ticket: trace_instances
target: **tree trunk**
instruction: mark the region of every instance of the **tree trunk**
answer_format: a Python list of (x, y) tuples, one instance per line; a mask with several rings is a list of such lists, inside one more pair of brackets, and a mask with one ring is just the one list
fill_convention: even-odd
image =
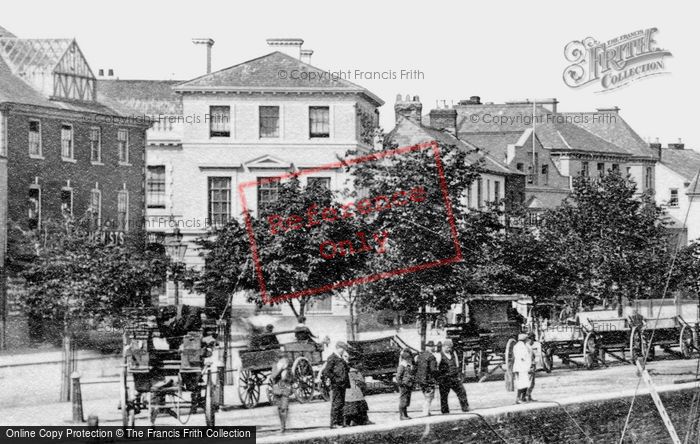
[(420, 314), (420, 329), (421, 347), (421, 351), (425, 351), (425, 347), (427, 332), (427, 318), (426, 309), (425, 305), (422, 304)]
[(71, 400), (71, 375), (76, 369), (75, 349), (71, 331), (65, 328), (63, 338), (63, 357), (61, 381), (60, 396), (59, 402), (66, 402)]
[(350, 335), (352, 341), (356, 341), (356, 331), (357, 329), (355, 315), (354, 310), (355, 312), (355, 301), (353, 296), (349, 295), (349, 306), (350, 328)]
[(618, 317), (622, 317), (623, 313), (622, 300), (622, 293), (620, 292), (618, 292), (617, 297), (617, 311)]

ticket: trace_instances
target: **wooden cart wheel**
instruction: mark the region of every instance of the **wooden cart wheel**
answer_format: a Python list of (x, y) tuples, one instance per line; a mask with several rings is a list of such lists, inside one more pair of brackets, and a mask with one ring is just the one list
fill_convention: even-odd
[(241, 370), (240, 372), (238, 384), (238, 394), (241, 402), (245, 408), (254, 408), (259, 403), (260, 393), (260, 385), (255, 373), (249, 370)]
[(630, 350), (632, 363), (636, 364), (637, 360), (644, 357), (645, 347), (644, 340), (641, 327), (636, 326), (632, 328), (630, 335)]
[(483, 376), (484, 370), (484, 365), (485, 353), (481, 348), (475, 351), (473, 358), (473, 363), (475, 378), (479, 379)]
[(205, 416), (206, 426), (211, 427), (215, 425), (214, 386), (212, 373), (210, 368), (207, 373), (205, 395)]
[(548, 346), (542, 350), (542, 364), (544, 369), (546, 373), (551, 373), (553, 366), (553, 356), (555, 351), (553, 347)]
[(304, 403), (308, 402), (313, 398), (315, 381), (313, 369), (309, 360), (304, 357), (298, 357), (294, 362), (292, 368), (295, 396), (298, 401)]
[(133, 427), (135, 423), (135, 411), (130, 402), (128, 382), (128, 375), (126, 367), (123, 367), (120, 376), (120, 382), (121, 386), (120, 391), (120, 403), (122, 418), (123, 427)]
[(692, 352), (694, 345), (694, 337), (693, 330), (688, 325), (684, 325), (681, 330), (679, 340), (680, 351), (684, 359), (688, 359), (692, 357)]
[(583, 352), (585, 364), (587, 369), (593, 369), (595, 364), (596, 358), (595, 354), (596, 352), (596, 340), (595, 336), (593, 332), (589, 332), (586, 336), (584, 340), (583, 347)]

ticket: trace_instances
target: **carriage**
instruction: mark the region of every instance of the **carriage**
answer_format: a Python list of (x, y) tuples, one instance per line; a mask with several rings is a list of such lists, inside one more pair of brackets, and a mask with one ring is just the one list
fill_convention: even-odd
[[(541, 345), (543, 366), (548, 372), (553, 368), (553, 356), (558, 356), (564, 364), (577, 363), (572, 357), (583, 357), (585, 367), (591, 369), (598, 365), (605, 365), (608, 356), (623, 362), (635, 362), (649, 350), (649, 357), (653, 358), (657, 346), (672, 354), (688, 358), (697, 346), (697, 309), (695, 302), (683, 303), (669, 299), (662, 304), (661, 300), (648, 299), (638, 301), (624, 309), (623, 316), (618, 316), (617, 309), (599, 309), (579, 311), (574, 319), (549, 321), (557, 317), (546, 315), (548, 321), (535, 322), (536, 314), (530, 314), (531, 324)], [(545, 309), (550, 308), (544, 303)]]
[(241, 366), (238, 379), (238, 393), (240, 401), (245, 408), (254, 408), (259, 404), (261, 388), (265, 386), (268, 400), (272, 403), (276, 400), (272, 394), (272, 386), (269, 381), (269, 375), (280, 358), (285, 356), (292, 365), (293, 389), (294, 398), (303, 403), (309, 402), (317, 392), (325, 399), (329, 399), (325, 385), (316, 383), (319, 367), (323, 362), (322, 354), (323, 350), (323, 345), (310, 340), (292, 342), (280, 345), (276, 339), (278, 335), (298, 332), (296, 331), (282, 331), (273, 333), (267, 333), (268, 337), (276, 337), (272, 343), (255, 345), (239, 352)]
[(508, 360), (519, 333), (523, 331), (524, 319), (514, 307), (514, 303), (527, 298), (523, 295), (515, 294), (490, 294), (486, 295), (471, 295), (465, 299), (463, 310), (466, 321), (447, 325), (446, 336), (453, 341), (454, 348), (462, 364), (463, 375), (467, 375), (471, 366), (476, 378), (481, 380), (487, 375), (493, 373), (496, 369), (504, 367)]
[(220, 387), (215, 383), (212, 366), (218, 362), (218, 346), (217, 339), (224, 336), (225, 327), (223, 322), (216, 320), (213, 310), (199, 307), (170, 306), (159, 308), (133, 308), (125, 310), (124, 349), (124, 364), (120, 379), (120, 406), (123, 426), (134, 426), (136, 415), (146, 409), (152, 426), (160, 413), (167, 413), (181, 421), (185, 414), (187, 419), (201, 408), (204, 412), (207, 426), (214, 426)]
[(414, 355), (419, 351), (407, 345), (399, 336), (389, 336), (381, 338), (359, 341), (348, 341), (349, 349), (349, 366), (356, 368), (364, 377), (371, 377), (375, 380), (383, 382), (387, 384), (391, 384), (396, 372), (402, 350), (407, 349)]

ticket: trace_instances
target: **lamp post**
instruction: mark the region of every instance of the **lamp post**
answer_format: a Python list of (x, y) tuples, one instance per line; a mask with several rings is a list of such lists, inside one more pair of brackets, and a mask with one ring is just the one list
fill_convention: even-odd
[(187, 248), (187, 244), (183, 243), (182, 240), (183, 236), (178, 227), (174, 229), (173, 236), (166, 244), (167, 253), (173, 262), (173, 266), (171, 271), (175, 287), (174, 305), (178, 307), (180, 303), (179, 298), (179, 283), (178, 281), (179, 269), (184, 259)]

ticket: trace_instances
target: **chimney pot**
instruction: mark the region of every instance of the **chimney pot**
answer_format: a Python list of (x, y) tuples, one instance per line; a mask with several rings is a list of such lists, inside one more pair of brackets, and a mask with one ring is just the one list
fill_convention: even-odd
[(394, 107), (395, 111), (395, 118), (397, 122), (402, 118), (407, 118), (419, 123), (421, 122), (422, 114), (422, 104), (418, 96), (413, 96), (413, 101), (408, 93), (403, 101), (401, 94), (397, 94), (397, 99)]
[(284, 53), (288, 55), (297, 59), (302, 59), (302, 46), (305, 40), (298, 38), (271, 38), (266, 40), (267, 44), (272, 48), (276, 50)]
[(192, 42), (197, 45), (206, 45), (206, 72), (207, 74), (211, 73), (211, 51), (212, 47), (215, 43), (213, 39), (209, 38), (192, 38)]
[(301, 61), (305, 63), (310, 64), (311, 60), (311, 56), (312, 56), (314, 52), (313, 50), (305, 49), (301, 49), (300, 52), (300, 57)]
[(442, 108), (431, 110), (429, 114), (430, 126), (439, 130), (444, 130), (453, 134), (456, 135), (457, 118), (457, 110), (453, 108)]

